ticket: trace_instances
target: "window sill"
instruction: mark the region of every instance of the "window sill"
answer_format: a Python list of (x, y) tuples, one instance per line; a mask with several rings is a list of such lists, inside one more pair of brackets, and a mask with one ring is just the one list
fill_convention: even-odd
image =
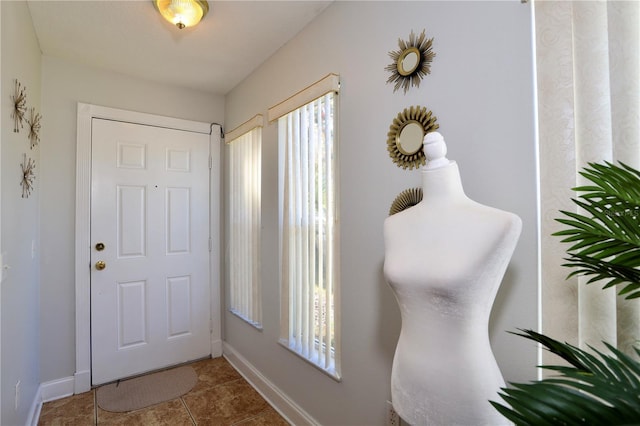
[(337, 382), (341, 382), (342, 378), (340, 372), (335, 367), (335, 360), (333, 366), (327, 369), (324, 368), (319, 365), (312, 359), (307, 358), (302, 355), (292, 347), (290, 345), (287, 339), (281, 339), (277, 342), (282, 346), (306, 362), (331, 378)]
[(229, 309), (229, 312), (240, 319), (261, 332), (263, 329), (262, 325), (260, 322), (256, 322), (249, 319), (245, 316), (233, 309)]

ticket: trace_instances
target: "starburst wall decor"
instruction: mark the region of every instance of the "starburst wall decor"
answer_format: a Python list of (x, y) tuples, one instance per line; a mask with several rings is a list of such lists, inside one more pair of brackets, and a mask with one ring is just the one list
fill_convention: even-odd
[(14, 108), (11, 114), (11, 117), (14, 121), (14, 132), (18, 132), (23, 126), (24, 117), (26, 112), (26, 87), (22, 86), (20, 82), (16, 78), (14, 89), (14, 94), (10, 96), (14, 104)]
[(423, 196), (423, 189), (419, 187), (403, 190), (393, 201), (389, 211), (389, 216), (393, 215), (409, 208), (417, 204), (422, 200)]
[[(426, 159), (423, 147), (423, 138), (428, 133), (437, 130), (439, 127), (436, 116), (429, 110), (426, 107), (417, 105), (406, 108), (395, 117), (389, 128), (387, 143), (387, 150), (394, 163), (399, 167), (406, 169), (418, 168), (426, 163)], [(418, 130), (418, 132), (410, 132), (406, 130)]]
[(427, 39), (425, 33), (425, 29), (417, 38), (412, 30), (408, 42), (399, 38), (398, 42), (400, 50), (389, 52), (389, 56), (393, 59), (393, 63), (384, 68), (392, 74), (388, 79), (386, 83), (394, 83), (394, 92), (402, 88), (405, 94), (411, 86), (419, 87), (422, 78), (430, 73), (431, 62), (436, 55), (432, 50), (433, 38)]
[(28, 198), (31, 193), (33, 189), (35, 178), (35, 161), (30, 158), (27, 160), (26, 154), (23, 154), (23, 161), (21, 165), (22, 175), (21, 185), (22, 187), (22, 198)]
[(29, 133), (28, 137), (30, 141), (30, 148), (32, 149), (39, 144), (40, 140), (40, 135), (39, 135), (41, 127), (40, 121), (42, 117), (40, 113), (36, 113), (33, 107), (30, 110), (30, 114), (28, 119), (26, 120), (29, 127)]

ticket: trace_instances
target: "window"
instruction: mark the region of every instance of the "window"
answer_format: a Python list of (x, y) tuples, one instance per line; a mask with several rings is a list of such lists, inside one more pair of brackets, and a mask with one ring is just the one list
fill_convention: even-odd
[(229, 303), (230, 311), (256, 327), (261, 328), (262, 317), (261, 300), (260, 259), (261, 199), (261, 148), (262, 116), (260, 114), (227, 134), (228, 146), (228, 208), (229, 232), (227, 237), (228, 243), (228, 265), (230, 288)]
[[(312, 100), (295, 109), (278, 116), (279, 154), (280, 246), (281, 288), (281, 343), (334, 378), (340, 380), (339, 357), (339, 298), (337, 248), (338, 238), (336, 112), (338, 80), (336, 75), (331, 75), (309, 89), (317, 89), (319, 83), (321, 94), (310, 94)], [(305, 90), (285, 102), (304, 99)], [(270, 117), (282, 104), (269, 110)]]

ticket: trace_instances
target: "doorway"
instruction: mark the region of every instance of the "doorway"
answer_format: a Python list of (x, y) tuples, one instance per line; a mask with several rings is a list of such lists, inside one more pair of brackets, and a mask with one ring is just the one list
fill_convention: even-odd
[[(134, 126), (138, 128), (153, 128), (162, 133), (162, 129), (205, 135), (208, 140), (210, 172), (208, 176), (210, 188), (207, 195), (210, 213), (207, 218), (210, 230), (206, 244), (212, 248), (206, 255), (208, 259), (208, 304), (210, 321), (198, 319), (198, 326), (204, 326), (206, 337), (206, 355), (220, 356), (222, 351), (220, 322), (220, 240), (219, 236), (220, 210), (220, 127), (216, 125), (78, 103), (78, 113), (76, 196), (76, 356), (75, 393), (87, 391), (92, 386), (91, 307), (92, 274), (96, 272), (97, 252), (91, 233), (92, 167), (91, 161), (92, 143), (92, 129), (95, 123), (119, 122), (123, 126)], [(185, 274), (172, 274), (173, 280), (164, 280), (164, 292), (162, 297), (166, 298), (168, 281), (178, 304), (185, 308), (189, 285)], [(184, 311), (174, 311), (176, 320), (173, 324), (174, 342), (189, 334)], [(139, 283), (120, 286), (124, 292), (133, 297), (129, 302), (139, 300), (144, 289), (143, 280), (120, 281), (128, 283)], [(176, 152), (176, 168), (184, 163), (184, 155)], [(185, 197), (186, 191), (176, 190), (174, 201)], [(138, 321), (128, 332), (139, 332), (142, 323)], [(128, 350), (139, 344), (132, 340), (125, 342)], [(175, 243), (184, 245), (185, 239), (179, 240)], [(136, 372), (116, 373), (130, 375)], [(97, 381), (109, 380), (103, 377)], [(174, 249), (184, 248), (175, 245)], [(132, 195), (136, 190), (125, 195)], [(134, 335), (127, 334), (127, 339)], [(136, 147), (134, 142), (130, 147)], [(160, 361), (164, 363), (175, 361)]]

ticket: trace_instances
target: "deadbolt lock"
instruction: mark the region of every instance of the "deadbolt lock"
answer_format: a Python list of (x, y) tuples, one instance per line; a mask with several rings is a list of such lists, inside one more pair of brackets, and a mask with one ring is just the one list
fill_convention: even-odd
[(103, 261), (101, 260), (96, 262), (95, 266), (97, 270), (102, 270), (106, 268), (106, 263)]
[(105, 249), (105, 247), (104, 243), (100, 242), (95, 245), (95, 247), (97, 251), (101, 251)]

